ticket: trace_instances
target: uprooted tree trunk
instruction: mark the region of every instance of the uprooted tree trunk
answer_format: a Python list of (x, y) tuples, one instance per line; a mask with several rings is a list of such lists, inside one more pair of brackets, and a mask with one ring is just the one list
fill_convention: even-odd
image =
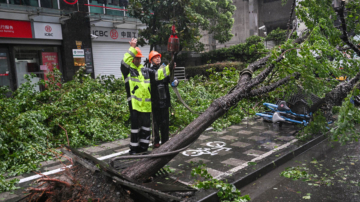
[[(278, 87), (287, 83), (293, 77), (298, 78), (300, 75), (296, 73), (272, 84), (256, 89), (252, 89), (264, 81), (274, 68), (275, 65), (272, 63), (266, 68), (255, 78), (251, 79), (252, 72), (256, 71), (266, 64), (270, 57), (271, 56), (267, 56), (249, 65), (247, 69), (241, 73), (236, 87), (228, 94), (213, 101), (209, 108), (196, 119), (192, 122), (178, 134), (159, 148), (153, 151), (153, 154), (162, 153), (177, 150), (187, 146), (193, 142), (215, 121), (226, 113), (231, 107), (236, 105), (241, 99), (248, 98), (256, 96), (273, 91)], [(141, 181), (152, 175), (169, 162), (175, 155), (158, 158), (145, 159), (126, 169), (121, 173), (132, 179)], [(347, 83), (341, 83), (330, 92), (326, 94), (325, 99), (322, 99), (322, 102), (330, 106), (340, 103), (347, 95), (360, 78), (360, 71), (356, 76)], [(349, 45), (351, 49), (356, 49), (355, 52), (359, 52), (356, 46), (349, 43), (345, 28), (343, 40)], [(292, 49), (285, 51), (274, 61), (277, 63), (281, 62), (285, 53), (295, 49)], [(302, 43), (308, 37), (308, 33), (306, 35), (294, 41), (294, 43)]]
[[(236, 87), (232, 91), (232, 92), (222, 97), (217, 99), (210, 105), (208, 109), (192, 122), (178, 134), (168, 141), (158, 149), (154, 150), (152, 154), (168, 152), (180, 149), (192, 143), (199, 137), (201, 133), (220, 117), (224, 115), (231, 107), (236, 105), (241, 99), (248, 98), (269, 92), (286, 83), (292, 78), (290, 76), (276, 82), (268, 86), (255, 90), (251, 89), (263, 82), (276, 65), (271, 64), (255, 78), (251, 80), (252, 72), (253, 72), (259, 69), (266, 64), (270, 57), (269, 55), (249, 65), (246, 71), (242, 71)], [(121, 173), (132, 179), (137, 180), (142, 180), (154, 174), (171, 160), (175, 155), (159, 158), (145, 159), (126, 169)], [(294, 41), (294, 43), (301, 43), (309, 36), (307, 35)], [(276, 59), (276, 62), (280, 62), (284, 57), (286, 50)], [(296, 76), (296, 74), (292, 76)]]
[[(298, 78), (300, 75), (296, 73), (283, 79), (269, 85), (256, 89), (252, 89), (265, 80), (273, 70), (275, 66), (274, 63), (279, 63), (284, 58), (283, 56), (287, 51), (291, 51), (295, 49), (290, 49), (285, 51), (273, 62), (269, 62), (269, 66), (262, 71), (256, 78), (251, 79), (252, 73), (266, 64), (271, 56), (267, 56), (249, 65), (247, 69), (243, 70), (241, 74), (236, 87), (228, 94), (213, 101), (209, 108), (178, 134), (168, 141), (158, 149), (154, 150), (153, 154), (168, 152), (183, 148), (195, 141), (201, 134), (207, 128), (215, 121), (226, 113), (231, 107), (236, 105), (241, 99), (253, 97), (270, 92), (289, 81), (293, 77)], [(167, 164), (176, 154), (175, 155), (158, 158), (145, 159), (140, 161), (134, 165), (129, 167), (122, 172), (122, 174), (134, 180), (142, 180), (156, 173), (161, 168)], [(327, 93), (322, 102), (328, 106), (333, 106), (340, 103), (344, 99), (354, 86), (360, 80), (360, 71), (356, 76), (347, 83), (342, 83), (335, 87), (331, 92)], [(360, 56), (360, 52), (359, 48), (350, 42), (347, 34), (344, 13), (344, 0), (338, 11), (342, 24), (343, 35), (341, 38), (347, 45)], [(302, 43), (310, 35), (306, 33), (306, 35), (294, 41), (294, 43)]]

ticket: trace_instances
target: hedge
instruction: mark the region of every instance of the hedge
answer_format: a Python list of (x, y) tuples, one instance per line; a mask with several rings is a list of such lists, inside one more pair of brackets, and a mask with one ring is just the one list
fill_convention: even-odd
[(242, 70), (242, 69), (246, 68), (246, 63), (240, 62), (218, 62), (218, 63), (202, 65), (200, 66), (193, 66), (185, 67), (186, 77), (187, 78), (193, 77), (196, 75), (203, 75), (207, 77), (211, 74), (207, 70), (213, 67), (216, 72), (222, 72), (225, 67), (229, 68), (233, 67), (238, 70)]
[(267, 51), (263, 43), (264, 38), (257, 36), (252, 36), (248, 38), (247, 38), (245, 43), (241, 43), (236, 45), (231, 46), (228, 48), (223, 48), (215, 50), (210, 51), (202, 54), (201, 58), (202, 64), (219, 62), (226, 61), (238, 61), (251, 63), (251, 62), (255, 61), (263, 56)]

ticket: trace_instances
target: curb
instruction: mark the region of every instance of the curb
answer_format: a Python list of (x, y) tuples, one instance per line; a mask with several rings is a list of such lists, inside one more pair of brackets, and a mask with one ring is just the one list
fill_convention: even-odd
[[(257, 179), (262, 176), (268, 173), (282, 165), (290, 160), (303, 153), (312, 147), (318, 144), (324, 140), (328, 138), (323, 134), (313, 139), (294, 150), (289, 152), (281, 157), (280, 157), (257, 170), (237, 180), (231, 183), (235, 185), (237, 189), (240, 189), (244, 187)], [(218, 202), (219, 200), (218, 196), (217, 195), (217, 191), (211, 193), (205, 197), (199, 200), (196, 201), (200, 202)]]

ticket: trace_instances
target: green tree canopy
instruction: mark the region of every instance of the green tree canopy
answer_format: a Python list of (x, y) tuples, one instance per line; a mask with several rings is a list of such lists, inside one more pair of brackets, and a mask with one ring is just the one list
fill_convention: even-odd
[(181, 49), (188, 50), (194, 50), (199, 51), (203, 50), (204, 46), (200, 41), (201, 36), (200, 31), (205, 30), (214, 35), (214, 39), (218, 40), (221, 43), (228, 41), (232, 38), (231, 30), (234, 22), (232, 16), (236, 8), (232, 3), (232, 0), (165, 0), (159, 1), (137, 0), (130, 0), (129, 9), (131, 15), (135, 17), (148, 26), (146, 29), (139, 32), (140, 40), (138, 41), (140, 45), (147, 43), (153, 47), (156, 45), (166, 45), (170, 34), (171, 34), (171, 27), (174, 21), (175, 22), (177, 34), (180, 39)]

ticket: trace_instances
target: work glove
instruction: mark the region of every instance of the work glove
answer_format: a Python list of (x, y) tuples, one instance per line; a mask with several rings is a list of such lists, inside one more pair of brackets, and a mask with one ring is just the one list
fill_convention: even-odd
[(172, 83), (171, 84), (172, 87), (177, 87), (179, 83), (179, 82), (175, 76), (174, 79)]

